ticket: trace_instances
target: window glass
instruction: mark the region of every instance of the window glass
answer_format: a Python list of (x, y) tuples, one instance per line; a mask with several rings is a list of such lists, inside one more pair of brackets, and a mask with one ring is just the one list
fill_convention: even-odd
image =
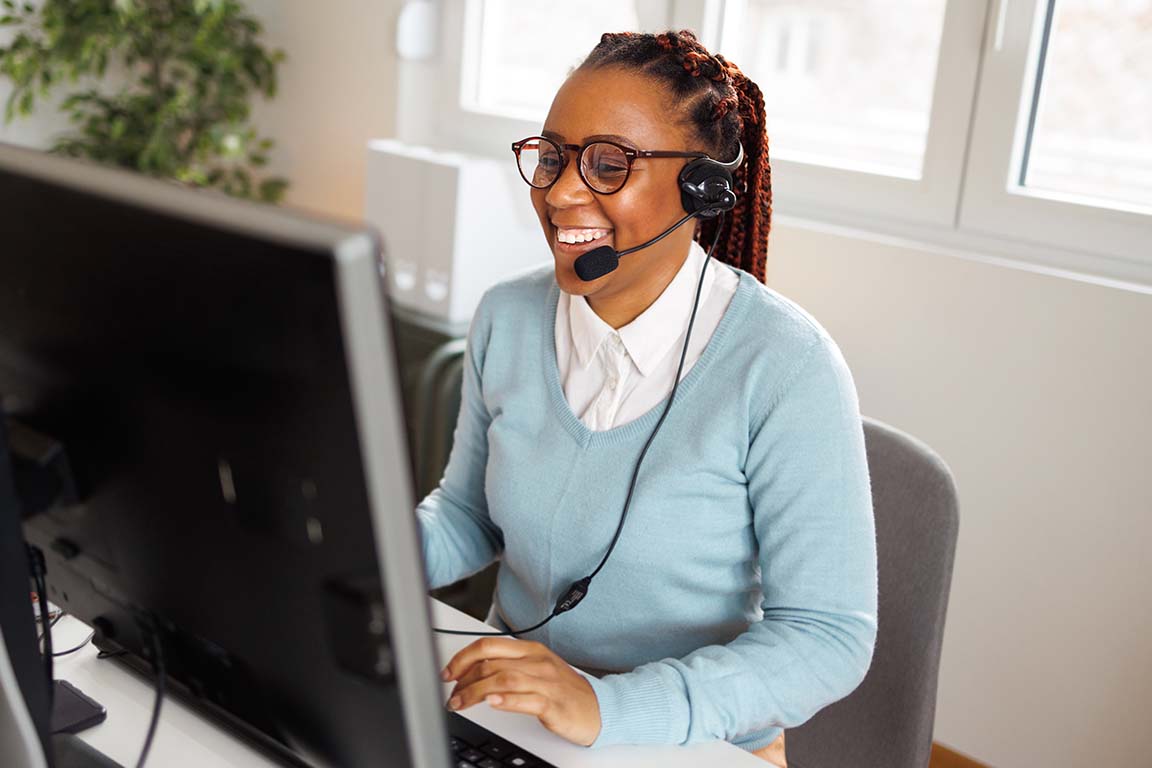
[(1101, 205), (1119, 202), (1152, 209), (1152, 0), (1045, 0), (1048, 7), (1046, 44), (1041, 46), (1042, 66), (1039, 71), (1034, 109), (1020, 182), (1026, 187), (1068, 194)]
[(740, 26), (737, 63), (761, 88), (765, 96), (769, 138), (776, 158), (919, 179), (923, 164), (946, 0), (748, 0)]

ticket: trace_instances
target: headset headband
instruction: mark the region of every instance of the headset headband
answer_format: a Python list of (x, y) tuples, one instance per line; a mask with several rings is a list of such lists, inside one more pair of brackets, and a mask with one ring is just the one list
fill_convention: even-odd
[(736, 158), (729, 162), (714, 161), (730, 172), (735, 171), (742, 163), (745, 157), (742, 143), (738, 142), (738, 153)]

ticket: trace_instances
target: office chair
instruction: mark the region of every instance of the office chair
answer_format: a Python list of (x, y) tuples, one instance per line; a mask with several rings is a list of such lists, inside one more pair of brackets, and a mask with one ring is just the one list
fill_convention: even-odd
[(948, 467), (929, 447), (889, 425), (867, 418), (863, 419), (876, 525), (879, 579), (879, 609), (878, 636), (872, 664), (862, 684), (849, 696), (823, 709), (801, 726), (786, 730), (786, 746), (789, 768), (926, 768), (930, 759), (940, 655), (958, 531), (958, 509), (955, 485)]

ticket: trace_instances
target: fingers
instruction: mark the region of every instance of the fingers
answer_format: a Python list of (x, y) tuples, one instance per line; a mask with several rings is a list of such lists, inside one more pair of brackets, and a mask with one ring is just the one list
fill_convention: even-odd
[(547, 689), (549, 685), (546, 681), (515, 669), (504, 669), (456, 691), (447, 703), (450, 710), (460, 710), (482, 702), (490, 695), (495, 694), (503, 696), (511, 694), (533, 694), (547, 697)]
[(484, 659), (474, 664), (458, 678), (451, 695), (455, 695), (461, 690), (485, 678), (506, 670), (511, 670), (520, 672), (543, 679), (552, 679), (555, 666), (548, 661), (529, 658), (521, 659)]
[(457, 679), (474, 664), (485, 659), (513, 659), (537, 654), (546, 649), (541, 643), (498, 637), (489, 637), (473, 642), (457, 653), (448, 663), (442, 672), (442, 679), (448, 681)]

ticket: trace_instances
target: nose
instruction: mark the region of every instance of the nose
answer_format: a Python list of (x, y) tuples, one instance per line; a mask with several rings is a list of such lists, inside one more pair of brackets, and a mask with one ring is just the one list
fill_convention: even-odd
[(552, 186), (548, 190), (545, 200), (549, 206), (556, 208), (563, 208), (586, 204), (593, 201), (594, 195), (581, 178), (577, 167), (579, 161), (575, 154), (571, 152), (569, 161), (565, 163), (560, 175)]

